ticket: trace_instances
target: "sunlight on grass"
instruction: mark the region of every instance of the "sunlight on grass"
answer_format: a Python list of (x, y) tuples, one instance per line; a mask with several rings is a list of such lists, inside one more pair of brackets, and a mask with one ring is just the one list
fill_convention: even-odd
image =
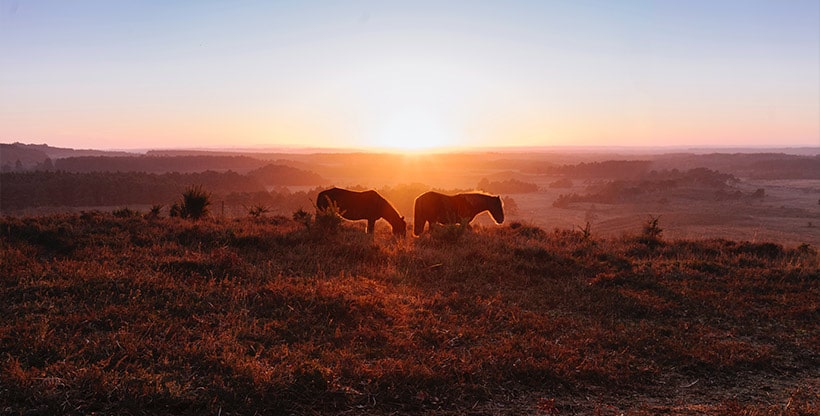
[[(453, 412), (470, 408), (487, 415), (503, 406), (505, 412), (530, 414), (545, 403), (563, 412), (589, 414), (601, 409), (628, 411), (636, 406), (654, 415), (697, 404), (702, 414), (725, 414), (742, 399), (742, 409), (756, 415), (789, 402), (789, 415), (812, 414), (811, 387), (799, 388), (817, 367), (810, 345), (816, 337), (818, 251), (808, 246), (790, 249), (771, 243), (736, 243), (728, 240), (643, 242), (640, 227), (629, 237), (602, 240), (587, 230), (544, 230), (527, 224), (463, 229), (455, 239), (431, 236), (397, 241), (384, 226), (368, 237), (358, 224), (341, 223), (335, 233), (325, 233), (294, 218), (260, 216), (231, 220), (207, 218), (194, 222), (134, 213), (124, 218), (102, 213), (0, 219), (6, 237), (0, 245), (0, 293), (7, 302), (1, 327), (0, 405), (12, 413), (127, 413), (134, 409), (152, 413), (287, 413), (339, 414), (349, 410), (369, 414)], [(659, 386), (687, 386), (682, 394)]]

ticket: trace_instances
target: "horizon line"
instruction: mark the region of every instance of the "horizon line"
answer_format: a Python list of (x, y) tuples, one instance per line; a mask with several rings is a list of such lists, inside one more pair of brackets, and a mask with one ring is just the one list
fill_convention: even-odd
[(95, 151), (146, 154), (150, 152), (218, 152), (243, 153), (275, 153), (320, 154), (368, 153), (375, 154), (430, 154), (491, 153), (541, 152), (548, 153), (559, 151), (626, 151), (643, 153), (653, 151), (667, 152), (672, 151), (712, 151), (710, 152), (749, 150), (756, 153), (777, 150), (808, 150), (820, 153), (820, 145), (789, 144), (781, 145), (522, 145), (500, 146), (458, 146), (424, 149), (406, 149), (383, 147), (336, 147), (285, 145), (218, 146), (188, 147), (160, 147), (82, 148), (53, 146), (46, 143), (25, 143), (16, 141), (12, 143), (1, 143), (11, 145), (46, 146), (58, 149), (68, 149), (76, 151)]

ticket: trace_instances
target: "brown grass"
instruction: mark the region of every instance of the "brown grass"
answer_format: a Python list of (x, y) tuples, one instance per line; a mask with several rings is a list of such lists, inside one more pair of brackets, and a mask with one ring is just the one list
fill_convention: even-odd
[(819, 270), (816, 249), (720, 240), (647, 242), (641, 235), (601, 240), (578, 231), (546, 230), (525, 224), (468, 230), (456, 238), (423, 237), (396, 242), (383, 226), (370, 238), (358, 225), (344, 224), (337, 234), (325, 236), (285, 217), (189, 222), (177, 219), (117, 218), (105, 213), (0, 219), (0, 414), (389, 414), (393, 413), (480, 414), (773, 414), (796, 415), (817, 413), (820, 389)]

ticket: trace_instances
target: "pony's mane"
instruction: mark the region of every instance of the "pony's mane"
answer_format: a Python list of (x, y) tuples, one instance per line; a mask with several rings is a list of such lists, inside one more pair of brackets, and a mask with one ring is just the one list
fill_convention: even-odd
[(461, 193), (458, 195), (469, 196), (477, 196), (495, 198), (499, 198), (500, 200), (500, 195), (495, 195), (482, 191), (472, 191), (468, 192)]

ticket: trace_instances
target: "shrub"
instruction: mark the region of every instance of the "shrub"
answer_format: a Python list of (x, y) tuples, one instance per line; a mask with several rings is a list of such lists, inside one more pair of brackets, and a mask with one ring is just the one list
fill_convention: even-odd
[(648, 246), (652, 247), (657, 246), (660, 242), (660, 236), (663, 230), (659, 225), (659, 215), (658, 217), (650, 215), (647, 221), (644, 223), (640, 237), (639, 236), (638, 241)]
[(264, 214), (270, 212), (270, 208), (261, 204), (259, 204), (249, 207), (245, 207), (248, 212), (249, 215), (255, 218), (259, 218), (260, 217)]
[(329, 201), (329, 205), (323, 209), (317, 209), (315, 220), (316, 229), (324, 233), (334, 234), (338, 232), (342, 222), (341, 212), (337, 204), (333, 201)]
[(201, 185), (188, 187), (183, 193), (180, 201), (172, 205), (170, 215), (173, 217), (189, 218), (196, 220), (208, 215), (209, 211), (208, 208), (211, 203), (211, 194), (203, 190)]
[(643, 227), (643, 237), (654, 239), (658, 239), (663, 230), (658, 225), (659, 221), (659, 217), (652, 216), (650, 215)]
[(138, 211), (125, 207), (126, 208), (116, 209), (112, 211), (112, 216), (119, 218), (127, 218), (136, 217), (140, 215)]
[(590, 239), (591, 233), (591, 223), (587, 220), (585, 227), (583, 227), (577, 226), (581, 234), (582, 241), (586, 241)]
[(295, 221), (302, 224), (309, 229), (312, 221), (312, 217), (311, 214), (305, 211), (301, 208), (300, 208), (292, 214), (292, 219)]
[(433, 240), (446, 243), (455, 243), (462, 239), (462, 238), (470, 228), (469, 221), (463, 221), (452, 224), (431, 224), (430, 233)]
[(148, 218), (159, 218), (160, 216), (161, 208), (162, 210), (163, 205), (159, 204), (154, 204), (150, 209), (148, 214), (147, 215)]

